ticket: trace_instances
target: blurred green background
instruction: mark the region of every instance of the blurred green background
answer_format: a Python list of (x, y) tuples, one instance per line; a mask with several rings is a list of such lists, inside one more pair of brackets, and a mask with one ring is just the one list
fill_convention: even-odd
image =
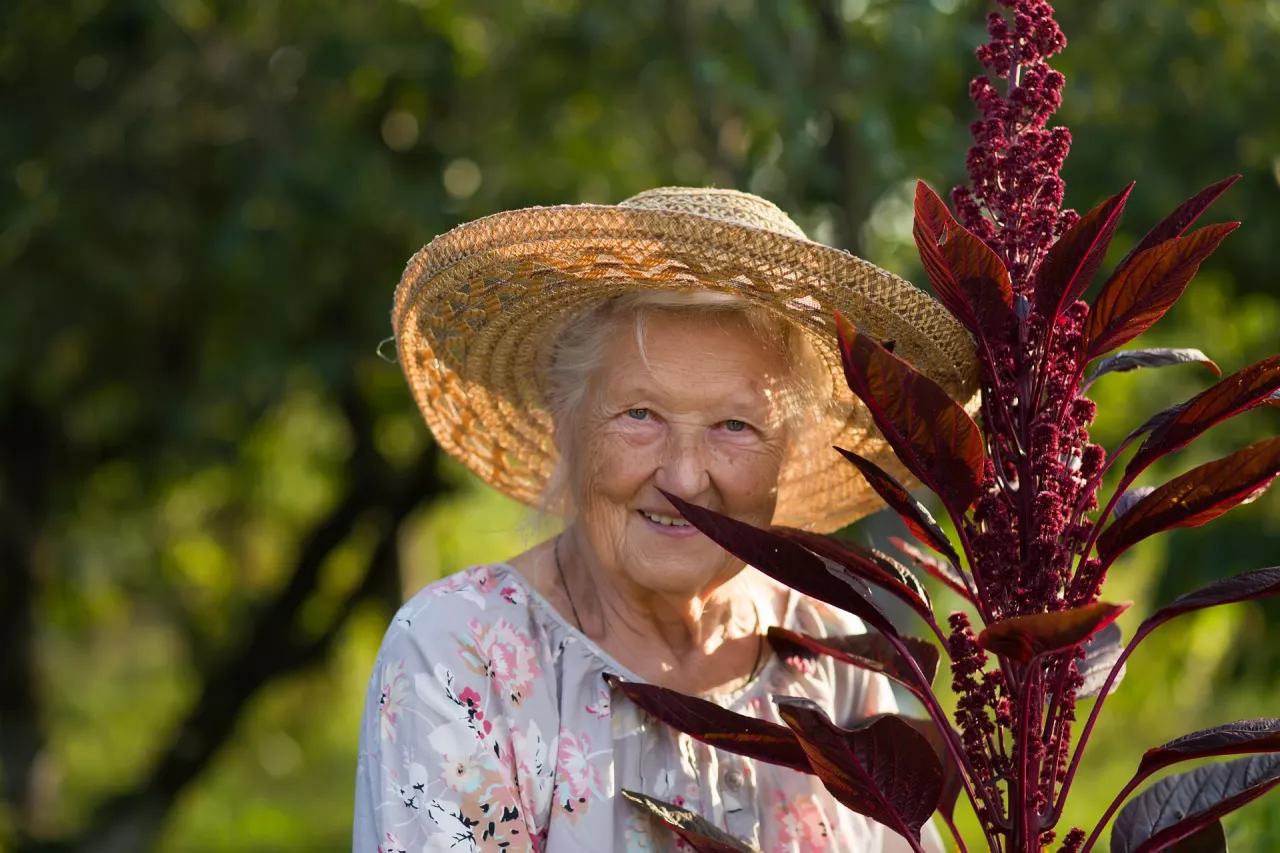
[[(20, 851), (334, 851), (348, 849), (358, 716), (379, 636), (399, 600), (445, 573), (521, 550), (535, 538), (537, 522), (436, 455), (395, 365), (377, 357), (402, 263), (425, 241), (461, 221), (516, 205), (614, 200), (662, 183), (729, 186), (760, 192), (788, 209), (810, 234), (922, 281), (910, 236), (910, 192), (917, 177), (945, 190), (961, 179), (985, 2), (959, 0), (5, 0), (0, 10), (0, 845)], [(1069, 77), (1061, 118), (1077, 138), (1066, 169), (1069, 204), (1083, 209), (1137, 179), (1117, 255), (1185, 196), (1231, 173), (1245, 176), (1209, 217), (1245, 221), (1198, 277), (1181, 305), (1140, 343), (1202, 347), (1229, 372), (1280, 349), (1280, 291), (1272, 260), (1280, 228), (1280, 0), (1071, 0), (1059, 12), (1070, 46), (1056, 63)], [(1201, 725), (1280, 713), (1280, 608), (1245, 604), (1171, 623), (1138, 652), (1094, 739), (1067, 817), (1089, 827), (1148, 746)], [(1148, 542), (1113, 570), (1111, 599), (1133, 598), (1127, 631), (1161, 602), (1212, 579), (1280, 561), (1280, 500), (1275, 492), (1211, 525)], [(1200, 366), (1103, 379), (1096, 436), (1111, 446), (1131, 427), (1212, 380)], [(1277, 431), (1277, 412), (1265, 410), (1222, 427), (1147, 477), (1149, 482)], [(1234, 850), (1280, 850), (1280, 799), (1271, 798), (1228, 820)], [(852, 532), (878, 539), (893, 528), (882, 515)]]

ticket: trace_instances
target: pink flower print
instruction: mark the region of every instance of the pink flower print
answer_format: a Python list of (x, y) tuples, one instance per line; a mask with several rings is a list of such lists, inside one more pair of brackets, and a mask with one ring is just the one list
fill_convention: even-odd
[(402, 659), (393, 666), (389, 664), (383, 668), (382, 686), (379, 704), (380, 729), (383, 739), (394, 743), (396, 738), (396, 727), (401, 715), (408, 688), (408, 681), (403, 671), (404, 663)]
[(531, 638), (506, 620), (500, 619), (488, 625), (472, 619), (468, 626), (473, 643), (462, 643), (462, 654), (476, 670), (485, 674), (518, 705), (529, 690), (534, 679), (541, 674)]
[(590, 799), (600, 800), (604, 799), (602, 779), (599, 769), (591, 764), (591, 742), (587, 735), (574, 733), (563, 727), (560, 731), (557, 765), (559, 773), (556, 783), (557, 799), (572, 823), (584, 812)]
[(508, 604), (517, 605), (523, 604), (525, 601), (524, 593), (518, 587), (511, 585), (506, 585), (501, 588), (499, 594)]
[(407, 849), (394, 833), (386, 832), (385, 844), (380, 844), (377, 849), (377, 853), (407, 853)]
[(774, 822), (778, 829), (779, 849), (795, 850), (799, 853), (823, 853), (828, 847), (828, 828), (825, 817), (812, 796), (789, 799), (779, 793), (774, 808)]
[(596, 702), (592, 704), (587, 705), (585, 709), (588, 714), (603, 719), (610, 717), (611, 699), (610, 693), (606, 690), (601, 689)]

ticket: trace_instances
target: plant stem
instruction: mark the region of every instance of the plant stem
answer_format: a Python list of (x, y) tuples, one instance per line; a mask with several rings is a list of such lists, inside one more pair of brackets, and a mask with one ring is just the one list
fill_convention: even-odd
[[(921, 696), (927, 711), (946, 741), (949, 749), (961, 768), (961, 782), (977, 814), (979, 808), (979, 797), (975, 790), (977, 777), (968, 754), (959, 740), (936, 696), (929, 686), (929, 681), (920, 669), (918, 664), (899, 638), (884, 635), (904, 659), (923, 688)], [(977, 786), (977, 791), (981, 793), (981, 799), (993, 821), (1003, 821), (1003, 814), (992, 801), (990, 794), (983, 786)], [(987, 821), (978, 820), (989, 843), (995, 849), (995, 841)]]
[(1051, 813), (1054, 824), (1061, 816), (1066, 798), (1082, 757), (1086, 745), (1104, 702), (1107, 697), (1114, 682), (1129, 656), (1146, 634), (1140, 629), (1133, 639), (1125, 648), (1110, 671), (1101, 689), (1074, 749), (1072, 760)]
[(957, 845), (957, 853), (969, 853), (962, 835), (959, 830), (955, 822), (953, 813), (943, 814), (944, 821), (948, 827)]

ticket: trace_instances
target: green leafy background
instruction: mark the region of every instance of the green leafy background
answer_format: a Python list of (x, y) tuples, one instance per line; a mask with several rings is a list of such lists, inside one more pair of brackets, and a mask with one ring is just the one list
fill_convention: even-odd
[[(922, 282), (910, 235), (911, 188), (918, 177), (943, 190), (961, 179), (985, 4), (969, 0), (12, 0), (0, 5), (0, 639), (0, 849), (100, 851), (348, 850), (357, 723), (373, 655), (396, 601), (441, 575), (526, 548), (548, 526), (435, 455), (395, 365), (377, 357), (402, 263), (424, 242), (462, 220), (521, 205), (614, 200), (663, 183), (742, 187), (775, 199), (811, 234)], [(1115, 257), (1185, 196), (1233, 172), (1244, 176), (1210, 217), (1245, 221), (1192, 285), (1184, 301), (1138, 344), (1202, 347), (1229, 372), (1279, 349), (1280, 297), (1272, 256), (1280, 224), (1279, 2), (1275, 0), (1084, 0), (1060, 4), (1069, 47), (1056, 64), (1069, 78), (1061, 118), (1077, 139), (1066, 169), (1069, 204), (1083, 209), (1137, 179)], [(1201, 613), (1166, 626), (1136, 655), (1094, 738), (1066, 819), (1090, 827), (1147, 747), (1196, 727), (1280, 711), (1280, 608), (1254, 604)], [(1129, 630), (1159, 603), (1217, 577), (1280, 562), (1280, 499), (1273, 493), (1204, 528), (1165, 535), (1129, 553), (1112, 572), (1110, 598), (1137, 602), (1121, 623)], [(1097, 436), (1110, 446), (1148, 415), (1201, 389), (1212, 377), (1195, 365), (1100, 380)], [(1274, 410), (1227, 423), (1144, 478), (1150, 483), (1277, 431)], [(1280, 848), (1280, 801), (1270, 799), (1227, 820), (1233, 850)], [(879, 515), (849, 531), (878, 541), (896, 529)]]

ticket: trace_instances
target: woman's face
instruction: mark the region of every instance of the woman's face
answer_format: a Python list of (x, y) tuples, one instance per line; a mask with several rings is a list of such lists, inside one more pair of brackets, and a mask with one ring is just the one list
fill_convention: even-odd
[(757, 526), (768, 526), (775, 510), (779, 471), (786, 451), (786, 429), (773, 404), (786, 378), (784, 357), (758, 338), (743, 319), (730, 314), (686, 314), (658, 311), (645, 316), (643, 355), (630, 322), (609, 338), (602, 365), (591, 378), (574, 430), (575, 457), (570, 463), (578, 521), (601, 568), (655, 593), (693, 596), (707, 593), (742, 569), (742, 564), (683, 520), (659, 490)]

